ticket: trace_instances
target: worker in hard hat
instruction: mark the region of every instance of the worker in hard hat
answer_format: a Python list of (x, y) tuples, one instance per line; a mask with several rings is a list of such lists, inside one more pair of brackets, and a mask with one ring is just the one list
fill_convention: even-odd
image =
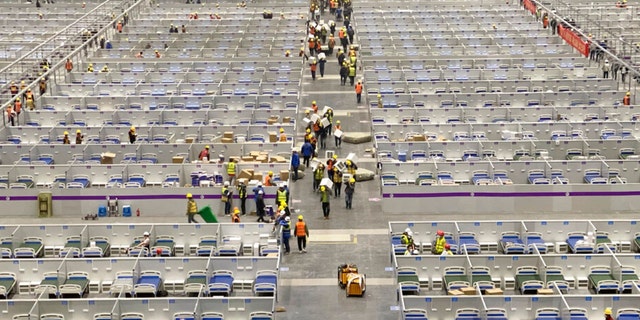
[(232, 192), (229, 181), (224, 181), (223, 188), (222, 186), (221, 193), (221, 201), (224, 205), (224, 214), (228, 216), (229, 215), (231, 214)]
[(298, 174), (299, 169), (300, 165), (300, 157), (297, 149), (293, 147), (291, 158), (291, 163), (290, 163), (292, 171), (292, 178), (293, 182), (297, 181), (299, 177)]
[(76, 136), (75, 141), (76, 139), (76, 144), (82, 144), (84, 136), (84, 134), (83, 136), (81, 130), (78, 129), (76, 132)]
[(345, 199), (346, 209), (352, 209), (352, 205), (353, 195), (355, 192), (355, 188), (356, 182), (355, 178), (351, 177), (347, 182), (345, 185)]
[(342, 136), (343, 132), (342, 130), (341, 121), (337, 119), (334, 133), (335, 147), (340, 149), (342, 141)]
[(334, 197), (340, 197), (341, 195), (341, 191), (343, 180), (343, 174), (341, 170), (340, 170), (336, 167), (334, 167), (333, 171), (332, 169), (332, 174), (329, 176), (334, 184)]
[(345, 162), (345, 166), (347, 171), (351, 176), (355, 177), (356, 173), (358, 168), (357, 165), (350, 160), (346, 160)]
[(148, 251), (150, 248), (150, 233), (146, 231), (143, 234), (143, 238), (140, 240), (135, 240), (139, 242), (132, 247), (128, 249), (141, 248), (146, 248)]
[(242, 179), (239, 179), (238, 182), (237, 190), (238, 192), (238, 196), (240, 200), (240, 204), (241, 212), (242, 215), (246, 215), (246, 207), (247, 191), (247, 187), (244, 181), (246, 180)]
[(402, 234), (400, 238), (401, 242), (401, 244), (407, 245), (407, 246), (413, 243), (414, 241), (412, 237), (413, 234), (410, 228), (406, 228)]
[(316, 166), (316, 168), (313, 173), (313, 191), (317, 191), (320, 186), (321, 180), (323, 179), (325, 170), (325, 166), (321, 163)]
[(133, 126), (131, 126), (129, 131), (128, 134), (130, 143), (133, 144), (136, 142), (137, 137), (136, 128)]
[(295, 235), (296, 235), (299, 252), (300, 253), (306, 253), (306, 247), (307, 237), (309, 236), (309, 232), (308, 227), (303, 219), (303, 215), (299, 215), (295, 227)]
[(237, 164), (235, 158), (231, 158), (231, 156), (228, 160), (228, 162), (226, 165), (228, 179), (229, 183), (233, 183), (234, 178), (235, 179), (237, 171)]
[(445, 242), (444, 249), (441, 254), (442, 256), (453, 255), (450, 244), (446, 243)]
[(266, 177), (265, 178), (264, 182), (264, 186), (274, 186), (273, 177), (273, 171), (269, 171)]
[(205, 161), (206, 163), (209, 159), (210, 161), (210, 154), (209, 149), (211, 148), (207, 145), (199, 154), (198, 159), (201, 161)]
[(280, 128), (279, 130), (280, 134), (279, 138), (279, 142), (287, 142), (287, 137), (285, 133), (284, 128)]
[(329, 220), (330, 210), (330, 195), (329, 191), (326, 186), (322, 185), (320, 188), (321, 199), (320, 200), (322, 204), (323, 215), (325, 220)]
[(432, 247), (432, 253), (435, 254), (440, 255), (445, 249), (446, 242), (445, 235), (444, 231), (440, 230), (437, 230), (436, 234), (436, 238), (433, 242)]
[(233, 211), (232, 219), (232, 223), (238, 223), (242, 222), (240, 220), (239, 214), (240, 216), (240, 209), (239, 211), (238, 207), (235, 207)]
[(63, 142), (63, 144), (70, 144), (69, 132), (68, 131), (64, 131)]
[(194, 218), (195, 216), (198, 212), (198, 208), (196, 203), (191, 193), (188, 193), (186, 196), (188, 200), (187, 205), (187, 209), (186, 214), (188, 217), (188, 223), (198, 223)]
[(91, 72), (90, 73), (94, 72), (94, 68), (92, 63), (90, 63), (87, 68), (87, 72)]
[(290, 245), (289, 241), (291, 236), (291, 218), (288, 216), (284, 215), (284, 218), (280, 220), (280, 224), (282, 232), (282, 242), (284, 246), (285, 251), (284, 254), (287, 255), (290, 253)]
[(623, 105), (628, 106), (631, 104), (631, 94), (630, 92), (626, 92), (625, 96), (623, 98)]
[(614, 318), (612, 316), (612, 308), (609, 307), (604, 310), (604, 312), (605, 320), (614, 320)]

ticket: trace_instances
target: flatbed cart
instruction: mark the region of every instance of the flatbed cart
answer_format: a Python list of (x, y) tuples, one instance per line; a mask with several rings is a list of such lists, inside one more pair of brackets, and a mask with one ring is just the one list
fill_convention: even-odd
[(358, 273), (358, 269), (356, 265), (354, 264), (345, 264), (338, 266), (338, 283), (340, 287), (344, 289), (347, 286), (348, 282), (348, 275), (353, 273), (357, 274)]

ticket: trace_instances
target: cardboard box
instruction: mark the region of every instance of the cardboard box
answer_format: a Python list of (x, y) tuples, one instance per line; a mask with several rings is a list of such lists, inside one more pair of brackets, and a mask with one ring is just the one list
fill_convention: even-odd
[(553, 293), (553, 289), (537, 289), (537, 294), (540, 295), (552, 295)]
[(251, 156), (255, 159), (256, 157), (260, 155), (260, 152), (258, 151), (252, 151), (248, 154)]
[(256, 180), (262, 182), (264, 182), (262, 173), (254, 173), (253, 178), (252, 176), (252, 180)]
[(426, 141), (426, 137), (423, 135), (415, 135), (412, 137), (410, 138), (413, 138), (413, 141)]
[(184, 162), (184, 157), (180, 156), (176, 156), (172, 157), (172, 163), (176, 164), (180, 164)]
[(253, 169), (244, 169), (242, 170), (241, 170), (238, 176), (238, 179), (245, 179), (249, 180), (252, 179), (253, 175)]
[(465, 294), (461, 291), (459, 290), (449, 290), (448, 293), (448, 295), (458, 296), (463, 295)]
[(185, 143), (189, 144), (194, 143), (195, 138), (191, 137), (187, 138), (185, 138)]
[(324, 186), (328, 188), (328, 189), (332, 189), (333, 187), (333, 182), (328, 178), (323, 178), (320, 183), (320, 186)]
[(464, 295), (475, 295), (476, 293), (476, 289), (472, 287), (465, 287), (460, 289), (460, 291), (462, 291)]
[(278, 137), (276, 132), (268, 132), (269, 136), (269, 142), (273, 143), (278, 142)]
[(269, 162), (272, 163), (287, 163), (287, 159), (281, 156), (272, 156), (269, 158)]
[(485, 295), (502, 295), (503, 293), (503, 291), (499, 288), (495, 288), (493, 289), (489, 289), (485, 290)]
[(283, 117), (283, 121), (282, 122), (283, 124), (287, 124), (291, 123), (291, 117)]
[(223, 134), (223, 138), (231, 138), (231, 140), (234, 136), (234, 133), (232, 132), (224, 132)]
[(231, 143), (235, 142), (233, 140), (233, 138), (224, 138), (224, 136), (221, 140), (221, 143)]
[(322, 118), (321, 122), (321, 126), (323, 127), (327, 127), (331, 124), (329, 120), (327, 119), (329, 118)]
[(353, 163), (357, 164), (358, 162), (358, 158), (355, 153), (349, 153), (347, 157), (346, 156), (346, 160), (350, 160)]
[(268, 163), (268, 157), (261, 155), (259, 156), (254, 160), (261, 163)]
[(114, 159), (116, 156), (116, 154), (114, 153), (106, 152), (101, 154), (101, 164), (113, 164)]
[(289, 179), (289, 174), (290, 174), (289, 170), (281, 170), (279, 176), (281, 181), (288, 181)]
[(272, 125), (278, 123), (278, 119), (273, 119), (271, 118), (267, 120), (268, 125)]
[(254, 160), (254, 157), (250, 156), (242, 156), (241, 160), (244, 162), (249, 162)]

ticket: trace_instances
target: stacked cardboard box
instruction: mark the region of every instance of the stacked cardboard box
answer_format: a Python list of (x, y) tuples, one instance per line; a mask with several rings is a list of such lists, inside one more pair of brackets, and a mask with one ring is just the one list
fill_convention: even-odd
[(485, 295), (502, 295), (503, 293), (503, 291), (499, 288), (495, 288), (493, 289), (489, 289), (485, 290)]
[(290, 174), (289, 170), (281, 170), (279, 176), (281, 181), (288, 181), (289, 179), (289, 174)]
[(278, 137), (276, 132), (268, 132), (269, 136), (269, 142), (273, 143), (278, 142)]
[(476, 289), (472, 287), (465, 287), (460, 289), (460, 291), (462, 291), (464, 295), (475, 295), (476, 293)]

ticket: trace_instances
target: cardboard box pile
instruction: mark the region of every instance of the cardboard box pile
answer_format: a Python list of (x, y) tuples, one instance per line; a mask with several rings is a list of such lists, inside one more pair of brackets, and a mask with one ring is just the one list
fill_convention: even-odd
[(223, 143), (233, 143), (234, 141), (234, 133), (232, 132), (224, 132), (221, 141)]
[(180, 156), (176, 156), (172, 157), (172, 163), (176, 164), (180, 164), (184, 162), (184, 157)]
[(448, 293), (448, 295), (458, 296), (463, 295), (465, 294), (461, 291), (459, 290), (449, 290)]
[(101, 164), (113, 164), (113, 161), (116, 155), (115, 153), (107, 152), (101, 154)]
[(493, 289), (489, 289), (485, 290), (485, 295), (502, 295), (503, 293), (503, 291), (499, 288), (495, 288)]
[(476, 293), (476, 289), (472, 287), (465, 287), (460, 289), (460, 291), (462, 291), (464, 295), (475, 295)]

